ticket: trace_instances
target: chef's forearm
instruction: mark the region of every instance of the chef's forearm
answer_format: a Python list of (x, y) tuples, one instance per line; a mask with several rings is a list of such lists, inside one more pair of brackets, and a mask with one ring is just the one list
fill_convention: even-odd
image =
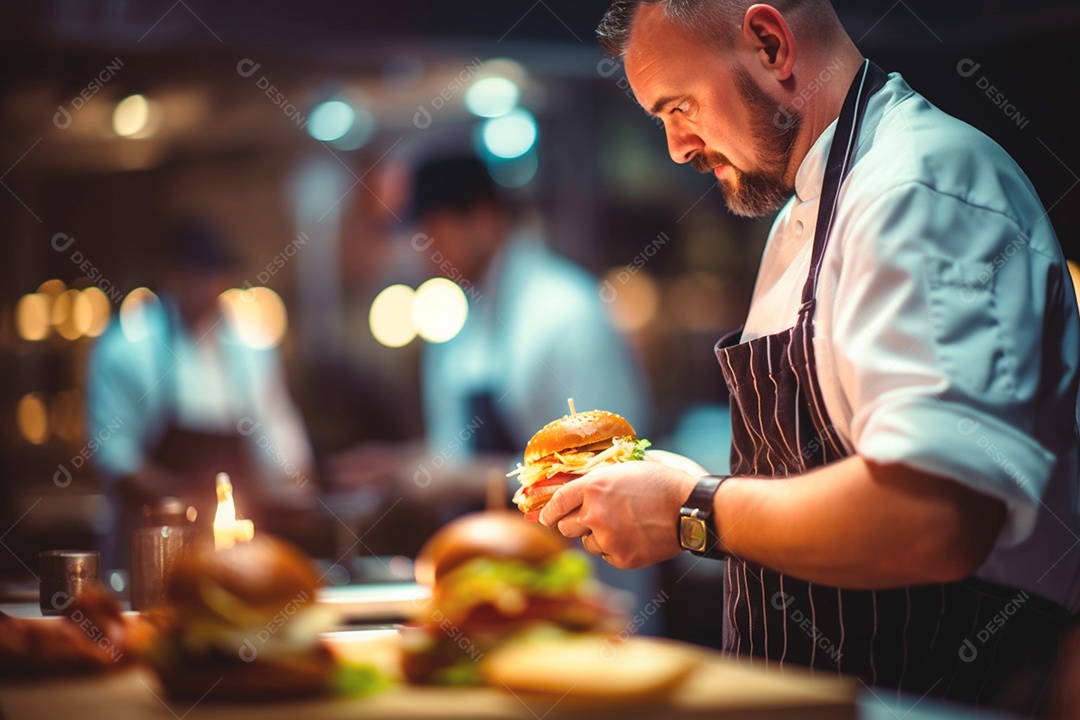
[(806, 474), (787, 479), (730, 478), (716, 495), (715, 512), (723, 546), (734, 555), (807, 580), (843, 587), (874, 588), (956, 580), (969, 575), (984, 561), (1004, 521), (1004, 506), (1000, 501), (971, 491), (956, 483), (901, 466), (873, 465), (857, 455)]

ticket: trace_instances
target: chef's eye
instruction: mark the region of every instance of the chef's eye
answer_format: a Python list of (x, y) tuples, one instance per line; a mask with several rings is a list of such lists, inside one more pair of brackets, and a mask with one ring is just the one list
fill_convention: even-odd
[(691, 108), (691, 104), (689, 100), (686, 100), (676, 106), (672, 109), (672, 113), (679, 112), (677, 113), (688, 114)]

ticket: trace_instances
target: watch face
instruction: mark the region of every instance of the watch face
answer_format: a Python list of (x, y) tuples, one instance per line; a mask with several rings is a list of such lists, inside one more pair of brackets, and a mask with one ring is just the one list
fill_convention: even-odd
[(680, 518), (680, 543), (682, 547), (688, 550), (696, 552), (701, 552), (706, 549), (707, 537), (705, 522), (701, 519), (684, 516)]

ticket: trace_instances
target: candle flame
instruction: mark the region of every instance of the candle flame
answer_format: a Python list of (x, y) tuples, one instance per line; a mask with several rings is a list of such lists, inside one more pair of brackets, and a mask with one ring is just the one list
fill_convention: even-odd
[(220, 550), (230, 548), (237, 542), (245, 542), (251, 540), (254, 535), (253, 521), (245, 519), (238, 519), (236, 510), (231, 481), (227, 473), (218, 473), (216, 480), (218, 504), (213, 525), (215, 544), (215, 549)]

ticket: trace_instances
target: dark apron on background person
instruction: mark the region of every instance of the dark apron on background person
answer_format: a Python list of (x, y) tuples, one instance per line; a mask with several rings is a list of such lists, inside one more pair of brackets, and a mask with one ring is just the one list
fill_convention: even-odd
[[(163, 410), (166, 416), (157, 439), (147, 451), (147, 459), (173, 474), (180, 481), (177, 485), (166, 489), (166, 494), (177, 498), (197, 511), (196, 526), (210, 533), (217, 503), (216, 490), (216, 476), (218, 472), (228, 472), (233, 486), (239, 513), (244, 517), (252, 519), (259, 496), (255, 466), (250, 449), (250, 439), (241, 434), (237, 428), (242, 415), (238, 412), (226, 431), (211, 431), (184, 427), (178, 420), (181, 397), (174, 364), (164, 351), (168, 347), (158, 350), (154, 364), (163, 387)], [(131, 499), (120, 499), (114, 534), (115, 567), (129, 567), (129, 540), (131, 531), (149, 524), (144, 503)], [(166, 336), (170, 348), (179, 322), (173, 307), (166, 304), (163, 309), (166, 315)], [(244, 381), (244, 374), (228, 372), (227, 376), (234, 390)]]
[[(985, 705), (991, 703), (1019, 670), (1052, 661), (1069, 615), (1061, 606), (1033, 594), (971, 578), (959, 582), (879, 590), (849, 590), (808, 582), (732, 557), (726, 560), (724, 596), (724, 650), (765, 666), (790, 663), (861, 678), (867, 684)], [(779, 478), (800, 474), (851, 455), (830, 423), (818, 381), (812, 342), (817, 282), (842, 182), (854, 161), (860, 125), (869, 97), (884, 86), (888, 75), (867, 60), (848, 92), (828, 157), (817, 218), (812, 257), (796, 324), (787, 330), (739, 344), (742, 328), (720, 340), (715, 351), (730, 392), (733, 439), (731, 474)], [(1037, 702), (1037, 692), (1027, 701)]]

